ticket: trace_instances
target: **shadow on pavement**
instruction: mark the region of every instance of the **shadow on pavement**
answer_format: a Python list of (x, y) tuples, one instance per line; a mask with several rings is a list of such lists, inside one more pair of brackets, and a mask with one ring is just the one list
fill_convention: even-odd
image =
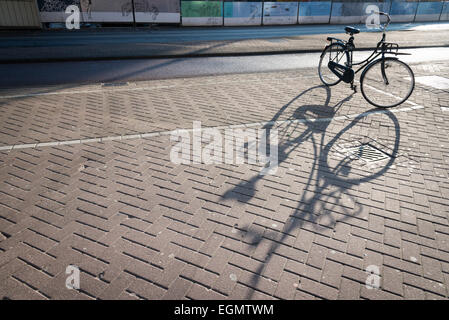
[[(338, 140), (349, 130), (354, 127), (371, 112), (379, 109), (373, 109), (354, 118), (350, 123), (334, 136), (329, 135), (327, 131), (329, 124), (333, 121), (323, 121), (317, 122), (305, 121), (306, 129), (302, 131), (298, 126), (291, 129), (292, 121), (278, 134), (285, 137), (287, 130), (293, 129), (293, 133), (299, 132), (296, 137), (290, 136), (285, 140), (280, 138), (278, 149), (278, 164), (285, 162), (291, 153), (305, 142), (310, 140), (313, 150), (313, 160), (308, 177), (296, 206), (292, 205), (292, 211), (278, 237), (272, 242), (265, 260), (259, 262), (259, 267), (252, 276), (250, 283), (251, 290), (247, 298), (252, 297), (265, 268), (281, 244), (296, 230), (301, 229), (304, 223), (312, 223), (315, 228), (332, 228), (337, 223), (360, 214), (362, 210), (362, 205), (354, 203), (354, 209), (350, 209), (339, 202), (346, 191), (353, 187), (377, 178), (385, 173), (393, 164), (398, 153), (400, 138), (400, 128), (398, 120), (393, 113), (386, 110), (385, 114), (394, 125), (395, 132), (394, 145), (388, 162), (372, 174), (355, 178), (350, 178), (352, 157), (346, 156), (335, 165), (329, 164), (331, 150)], [(306, 93), (319, 89), (326, 89), (327, 96), (324, 105), (304, 105), (297, 108), (293, 115), (293, 119), (305, 119), (311, 114), (316, 118), (332, 118), (340, 107), (352, 98), (352, 94), (333, 106), (329, 105), (331, 93), (328, 87), (317, 86), (304, 91), (281, 108), (277, 114), (273, 117), (272, 121), (276, 121), (287, 108), (291, 104)], [(229, 190), (221, 196), (221, 200), (236, 200), (242, 202), (249, 202), (256, 194), (256, 183), (267, 176), (257, 175), (247, 181), (243, 181)], [(263, 238), (271, 240), (268, 229), (260, 233), (249, 231), (249, 228), (245, 228), (244, 236), (249, 238), (250, 245), (257, 246)], [(340, 206), (344, 213), (344, 217), (335, 222), (331, 214), (336, 206)], [(323, 226), (318, 220), (323, 221), (323, 215), (328, 215), (327, 225)], [(273, 126), (266, 127), (267, 130), (274, 130)]]

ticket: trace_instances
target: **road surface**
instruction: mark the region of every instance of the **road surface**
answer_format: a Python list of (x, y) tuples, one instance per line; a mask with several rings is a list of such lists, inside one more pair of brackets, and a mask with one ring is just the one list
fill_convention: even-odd
[[(6, 33), (0, 34), (0, 48), (17, 47), (49, 47), (88, 45), (110, 44), (161, 43), (177, 43), (207, 41), (261, 39), (293, 37), (304, 35), (345, 33), (344, 29), (345, 25), (294, 25), (292, 26), (235, 27), (181, 28), (162, 28), (157, 30), (151, 29), (104, 30), (94, 31), (90, 30), (73, 32), (64, 31), (58, 32), (40, 32)], [(395, 23), (388, 26), (388, 31), (409, 30), (426, 31), (439, 30), (449, 30), (449, 23), (431, 22), (421, 23)], [(365, 25), (353, 25), (363, 32), (376, 32), (379, 30), (367, 29)]]
[[(319, 53), (309, 53), (305, 54), (286, 54), (233, 57), (212, 57), (168, 59), (149, 59), (73, 62), (31, 63), (23, 64), (0, 64), (0, 87), (35, 86), (119, 82), (178, 78), (211, 75), (282, 71), (313, 67), (318, 65)], [(401, 59), (409, 63), (416, 63), (449, 60), (449, 48), (402, 49), (402, 52), (413, 53), (409, 56), (401, 56)], [(355, 53), (355, 59), (361, 59), (370, 53), (362, 51)]]

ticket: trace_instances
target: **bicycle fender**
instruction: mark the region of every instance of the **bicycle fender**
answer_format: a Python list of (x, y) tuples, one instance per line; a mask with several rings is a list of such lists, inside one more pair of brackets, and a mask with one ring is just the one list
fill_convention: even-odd
[(325, 46), (320, 55), (320, 59), (321, 58), (324, 56), (325, 52), (327, 49), (328, 47), (329, 49), (330, 45), (326, 45), (328, 46)]
[(386, 60), (384, 61), (391, 60), (399, 60), (399, 58), (395, 57), (388, 57), (384, 58), (380, 58), (373, 61), (368, 64), (364, 69), (360, 77), (360, 78), (364, 77), (364, 76), (366, 72), (369, 68), (370, 67), (374, 64), (382, 60)]
[(328, 48), (334, 44), (337, 43), (343, 46), (344, 46), (344, 44), (341, 40), (334, 38), (332, 39), (337, 40), (339, 41), (332, 43), (332, 42), (328, 45), (326, 45), (320, 55), (320, 58), (323, 57), (324, 54), (327, 48)]
[(332, 37), (327, 37), (327, 41), (330, 41), (332, 43), (334, 41), (337, 43), (339, 43), (343, 45), (344, 45), (344, 41), (340, 39)]

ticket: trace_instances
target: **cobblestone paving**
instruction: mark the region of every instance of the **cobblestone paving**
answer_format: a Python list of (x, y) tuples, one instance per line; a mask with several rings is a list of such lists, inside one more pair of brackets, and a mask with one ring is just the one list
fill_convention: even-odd
[[(449, 185), (448, 181), (449, 123), (449, 92), (418, 84), (408, 104), (379, 113), (345, 85), (341, 84), (328, 90), (321, 86), (315, 70), (196, 78), (132, 83), (125, 86), (82, 86), (74, 88), (44, 88), (1, 91), (0, 168), (0, 297), (7, 299), (406, 299), (447, 299), (449, 292)], [(169, 160), (173, 144), (169, 135), (149, 135), (155, 132), (192, 127), (193, 120), (200, 120), (204, 127), (219, 127), (223, 133), (226, 126), (275, 122), (272, 129), (279, 130), (279, 166), (276, 175), (259, 175), (261, 166), (248, 164), (176, 165)], [(383, 151), (387, 159), (371, 164), (347, 155), (347, 148), (367, 143)], [(449, 63), (413, 66), (416, 75), (437, 75), (449, 78)], [(68, 265), (79, 266), (81, 273), (80, 290), (68, 290), (65, 285)], [(368, 266), (379, 267), (380, 289), (367, 289)]]

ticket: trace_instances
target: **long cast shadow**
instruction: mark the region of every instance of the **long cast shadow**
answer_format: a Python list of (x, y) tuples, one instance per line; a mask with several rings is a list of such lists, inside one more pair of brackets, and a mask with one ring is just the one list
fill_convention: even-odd
[[(295, 229), (300, 229), (305, 222), (312, 223), (313, 227), (318, 228), (317, 220), (325, 214), (329, 217), (328, 227), (337, 223), (329, 213), (339, 204), (334, 200), (353, 187), (377, 178), (385, 173), (393, 164), (398, 153), (400, 138), (400, 128), (398, 120), (393, 113), (386, 111), (385, 113), (393, 123), (395, 130), (395, 141), (388, 162), (373, 174), (358, 178), (350, 178), (352, 157), (345, 157), (332, 167), (329, 164), (330, 151), (343, 134), (358, 124), (368, 114), (379, 109), (373, 109), (356, 117), (327, 143), (325, 143), (326, 131), (330, 122), (323, 121), (318, 123), (311, 121), (306, 123), (307, 128), (294, 139), (278, 145), (279, 164), (285, 161), (291, 153), (307, 140), (311, 140), (313, 151), (313, 159), (309, 175), (302, 194), (297, 206), (291, 208), (293, 212), (286, 221), (281, 233), (281, 237), (271, 242), (266, 259), (260, 263), (258, 268), (253, 274), (250, 281), (251, 290), (248, 295), (248, 299), (252, 297), (265, 267), (280, 246)], [(350, 95), (333, 106), (329, 106), (330, 98), (330, 90), (326, 87), (327, 96), (324, 105), (305, 105), (298, 108), (293, 117), (297, 119), (304, 119), (307, 114), (311, 113), (319, 117), (323, 113), (328, 117), (335, 115), (336, 111), (346, 102), (351, 99)], [(255, 184), (265, 176), (255, 175), (248, 181), (243, 181), (221, 196), (223, 200), (236, 199), (247, 203), (256, 194)], [(337, 222), (341, 222), (360, 214), (362, 207), (358, 204), (351, 213), (347, 206), (342, 206), (344, 214)], [(306, 93), (321, 87), (317, 86), (304, 91), (285, 105), (278, 111), (271, 121), (276, 121), (291, 104)], [(249, 244), (258, 246), (259, 241), (264, 238), (271, 239), (265, 236), (266, 231), (259, 233), (252, 232), (247, 230), (244, 235), (255, 240)], [(332, 192), (326, 194), (326, 189), (335, 188)], [(267, 130), (273, 129), (273, 125), (265, 126)], [(241, 190), (245, 190), (243, 198)], [(287, 125), (288, 129), (292, 122)]]

